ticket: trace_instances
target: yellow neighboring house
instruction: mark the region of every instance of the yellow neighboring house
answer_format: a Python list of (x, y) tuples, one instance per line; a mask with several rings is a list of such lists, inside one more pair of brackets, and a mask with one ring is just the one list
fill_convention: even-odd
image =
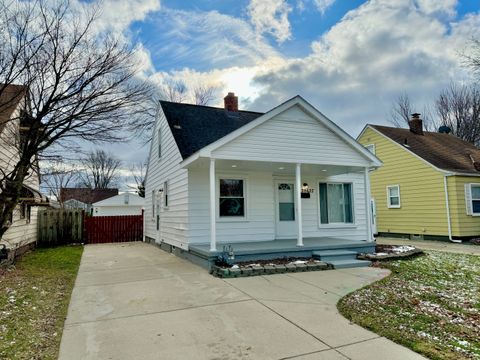
[(367, 124), (357, 139), (383, 162), (383, 166), (370, 173), (373, 216), (377, 233), (381, 236), (402, 236), (423, 239), (465, 239), (480, 236), (480, 149), (450, 134), (450, 129), (442, 126), (438, 132), (423, 132), (423, 125), (418, 113), (412, 118), (409, 122), (409, 129), (405, 129)]

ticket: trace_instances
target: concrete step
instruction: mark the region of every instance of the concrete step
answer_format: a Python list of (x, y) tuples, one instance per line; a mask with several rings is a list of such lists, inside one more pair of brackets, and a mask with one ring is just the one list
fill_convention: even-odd
[(323, 251), (313, 251), (312, 254), (313, 257), (319, 259), (323, 261), (344, 260), (355, 260), (357, 256), (357, 252), (353, 251), (345, 250), (327, 250)]
[(326, 261), (327, 263), (332, 265), (334, 269), (354, 268), (357, 267), (368, 267), (371, 263), (371, 261), (363, 260), (333, 260), (331, 261)]

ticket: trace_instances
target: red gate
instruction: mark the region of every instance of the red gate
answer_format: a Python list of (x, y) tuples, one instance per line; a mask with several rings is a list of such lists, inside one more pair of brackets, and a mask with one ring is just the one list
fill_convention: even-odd
[(85, 217), (84, 226), (84, 238), (85, 242), (90, 244), (119, 242), (142, 241), (143, 239), (143, 215), (134, 215), (132, 216), (101, 216), (95, 217), (89, 216)]

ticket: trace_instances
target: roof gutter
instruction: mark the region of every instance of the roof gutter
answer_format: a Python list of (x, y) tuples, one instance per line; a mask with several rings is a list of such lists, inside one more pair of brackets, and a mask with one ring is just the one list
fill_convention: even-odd
[(449, 203), (449, 197), (447, 181), (447, 177), (449, 176), (453, 176), (456, 174), (444, 174), (444, 185), (445, 199), (447, 218), (448, 231), (449, 239), (450, 241), (456, 243), (461, 243), (461, 240), (459, 240), (453, 239), (452, 232), (451, 221), (451, 217)]

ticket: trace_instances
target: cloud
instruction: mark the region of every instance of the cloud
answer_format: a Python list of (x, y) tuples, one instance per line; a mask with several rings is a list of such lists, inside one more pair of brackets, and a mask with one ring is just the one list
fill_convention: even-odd
[(315, 5), (320, 13), (323, 15), (327, 9), (331, 7), (335, 2), (337, 0), (313, 0)]
[(291, 39), (291, 30), (288, 16), (292, 9), (286, 0), (250, 0), (247, 10), (250, 20), (258, 34), (270, 34), (280, 43)]
[[(342, 20), (311, 45), (312, 51), (306, 58), (287, 59), (282, 66), (254, 77), (256, 87), (261, 89), (259, 97), (252, 103), (252, 107), (264, 110), (297, 94), (301, 94), (348, 131), (355, 134), (368, 122), (384, 123), (388, 121), (389, 111), (393, 101), (403, 90), (411, 95), (413, 102), (419, 105), (430, 102), (452, 79), (459, 80), (468, 79), (468, 74), (462, 66), (459, 51), (465, 47), (469, 38), (480, 34), (480, 14), (471, 14), (464, 18), (449, 22), (438, 16), (439, 6), (427, 16), (425, 8), (410, 0), (372, 0), (346, 14)], [(443, 10), (453, 9), (446, 5)]]
[(236, 66), (254, 66), (257, 62), (267, 58), (279, 56), (277, 52), (262, 36), (257, 35), (250, 24), (244, 20), (220, 13), (216, 11), (199, 12), (170, 9), (163, 9), (156, 17), (153, 24), (157, 37), (149, 46), (158, 68), (177, 69), (188, 65), (199, 71), (207, 71), (214, 68), (218, 69)]

